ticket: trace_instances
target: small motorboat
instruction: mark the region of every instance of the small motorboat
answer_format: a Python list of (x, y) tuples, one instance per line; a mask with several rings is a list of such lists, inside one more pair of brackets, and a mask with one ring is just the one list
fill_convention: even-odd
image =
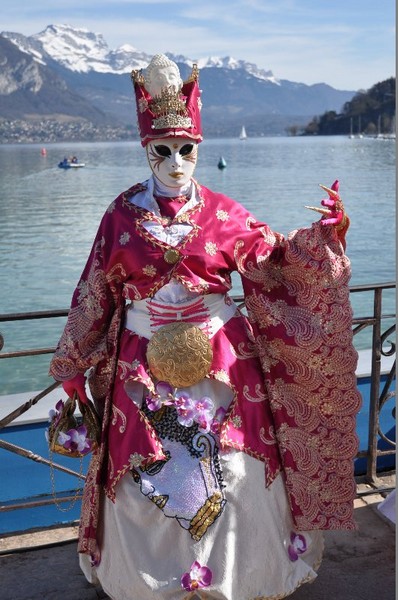
[(79, 162), (77, 158), (78, 157), (73, 156), (75, 157), (69, 158), (65, 157), (58, 165), (59, 168), (67, 169), (74, 168), (80, 168), (85, 167), (85, 163)]

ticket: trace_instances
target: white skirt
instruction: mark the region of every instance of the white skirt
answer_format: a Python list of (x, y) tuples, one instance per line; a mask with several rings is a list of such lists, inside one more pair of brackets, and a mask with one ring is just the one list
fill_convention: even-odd
[[(164, 443), (177, 458), (167, 463), (159, 487), (169, 484), (174, 490), (163, 489), (163, 494), (175, 497), (163, 509), (154, 502), (155, 492), (150, 500), (148, 489), (150, 479), (145, 472), (140, 484), (136, 482), (129, 471), (116, 486), (116, 499), (114, 503), (105, 496), (101, 522), (102, 536), (101, 561), (97, 568), (91, 567), (89, 556), (80, 555), (80, 565), (88, 581), (99, 584), (112, 600), (182, 600), (194, 598), (221, 600), (277, 600), (289, 595), (302, 584), (314, 579), (322, 558), (323, 536), (320, 531), (298, 532), (294, 530), (283, 478), (280, 474), (269, 487), (265, 488), (264, 463), (238, 450), (218, 451), (217, 473), (222, 475), (221, 491), (224, 499), (222, 511), (199, 540), (195, 541), (191, 535), (188, 526), (190, 517), (203, 502), (203, 488), (214, 486), (208, 492), (209, 498), (218, 484), (209, 469), (198, 486), (193, 478), (199, 472), (196, 465), (190, 469), (190, 483), (186, 488), (180, 471), (185, 469), (184, 462), (193, 460), (182, 450), (176, 450), (176, 442), (165, 439)], [(181, 576), (189, 571), (195, 560), (212, 571), (212, 584), (193, 592), (186, 591), (181, 584)], [(206, 395), (217, 399), (217, 406), (227, 407), (231, 399), (230, 390), (216, 382), (206, 380), (193, 388), (184, 390), (195, 396)]]

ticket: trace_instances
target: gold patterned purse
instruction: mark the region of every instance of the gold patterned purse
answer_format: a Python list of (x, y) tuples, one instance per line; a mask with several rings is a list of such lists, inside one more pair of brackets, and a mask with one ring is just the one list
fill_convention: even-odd
[[(48, 442), (50, 451), (59, 454), (75, 458), (80, 458), (95, 450), (98, 446), (100, 441), (101, 427), (99, 418), (91, 401), (86, 404), (81, 401), (76, 393), (72, 398), (67, 399), (64, 403), (61, 399), (57, 404), (54, 410), (50, 411), (50, 424), (47, 433)], [(80, 416), (74, 414), (78, 405), (81, 415)]]

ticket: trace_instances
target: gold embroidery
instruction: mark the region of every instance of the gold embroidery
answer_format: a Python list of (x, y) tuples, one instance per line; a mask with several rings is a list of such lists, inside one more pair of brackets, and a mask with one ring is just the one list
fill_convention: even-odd
[(251, 263), (242, 240), (235, 245), (235, 255), (240, 272), (253, 284), (253, 291), (246, 294), (246, 305), (250, 318), (260, 329), (257, 339), (259, 356), (266, 379), (270, 405), (274, 416), (276, 434), (286, 476), (286, 484), (289, 495), (299, 509), (294, 515), (296, 527), (302, 530), (321, 529), (353, 529), (352, 502), (355, 495), (353, 472), (353, 461), (358, 445), (355, 429), (355, 417), (362, 401), (356, 386), (355, 371), (357, 354), (352, 344), (351, 309), (349, 302), (349, 260), (343, 254), (341, 245), (332, 235), (316, 224), (311, 229), (292, 232), (287, 242), (281, 242), (279, 252)]
[(242, 420), (240, 416), (234, 416), (231, 420), (235, 428), (240, 429), (242, 425)]
[(153, 265), (146, 265), (142, 270), (144, 274), (150, 277), (154, 277), (156, 276), (157, 270), (155, 266)]
[(223, 507), (223, 498), (221, 492), (215, 492), (211, 497), (207, 499), (205, 503), (199, 510), (195, 516), (191, 521), (189, 531), (192, 537), (195, 541), (199, 541), (203, 536), (211, 525), (219, 515)]
[(119, 409), (114, 405), (112, 405), (112, 411), (113, 415), (112, 422), (111, 422), (113, 426), (116, 426), (118, 419), (118, 415), (120, 418), (122, 423), (119, 427), (119, 431), (120, 433), (124, 433), (126, 429), (127, 419), (125, 414)]

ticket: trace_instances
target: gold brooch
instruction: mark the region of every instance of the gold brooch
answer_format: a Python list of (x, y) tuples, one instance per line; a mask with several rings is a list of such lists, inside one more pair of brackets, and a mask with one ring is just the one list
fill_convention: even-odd
[(177, 249), (173, 248), (169, 248), (164, 254), (164, 258), (167, 263), (170, 264), (176, 264), (178, 261), (180, 257), (180, 253)]
[(187, 322), (179, 321), (161, 327), (149, 341), (147, 349), (147, 358), (150, 371), (159, 380), (168, 382), (174, 387), (188, 387), (201, 381), (210, 371), (213, 355), (211, 343), (206, 335), (198, 327)]

